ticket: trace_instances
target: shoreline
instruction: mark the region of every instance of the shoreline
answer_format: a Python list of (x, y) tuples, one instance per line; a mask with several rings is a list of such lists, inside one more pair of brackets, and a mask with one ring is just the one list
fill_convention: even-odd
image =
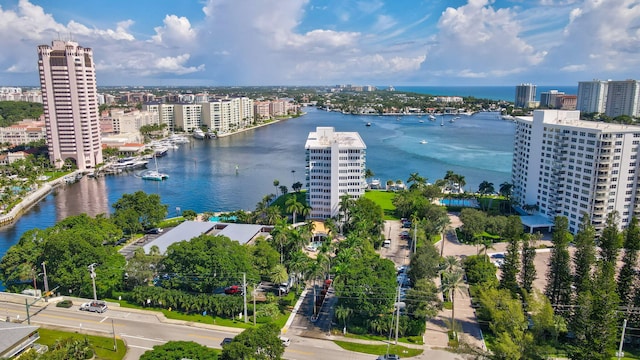
[[(77, 170), (54, 180), (45, 182), (36, 189), (27, 195), (6, 214), (0, 215), (0, 228), (13, 225), (22, 215), (47, 196), (58, 186), (66, 182), (66, 178), (69, 176), (76, 176), (79, 174), (83, 174), (86, 172)], [(217, 137), (227, 137), (247, 131), (274, 124), (283, 121), (296, 118), (292, 116), (287, 118), (278, 119), (232, 132), (220, 135)], [(307, 114), (305, 113), (301, 113), (299, 117)]]
[(11, 225), (21, 217), (21, 215), (27, 211), (51, 193), (51, 191), (61, 184), (67, 182), (66, 178), (69, 176), (76, 176), (79, 174), (83, 174), (84, 172), (78, 170), (61, 177), (54, 180), (46, 182), (41, 185), (37, 189), (30, 193), (17, 204), (6, 214), (0, 216), (0, 227), (8, 226)]

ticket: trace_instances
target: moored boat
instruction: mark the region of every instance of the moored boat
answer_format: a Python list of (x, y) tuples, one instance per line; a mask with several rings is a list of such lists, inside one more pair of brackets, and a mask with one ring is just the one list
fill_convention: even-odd
[(196, 139), (204, 139), (205, 137), (205, 133), (201, 129), (197, 128), (193, 130), (192, 136)]

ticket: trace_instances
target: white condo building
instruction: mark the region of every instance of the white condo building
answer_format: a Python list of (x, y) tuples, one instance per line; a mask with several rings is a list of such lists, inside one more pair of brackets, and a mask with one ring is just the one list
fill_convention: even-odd
[(44, 108), (48, 149), (51, 162), (57, 167), (62, 167), (66, 159), (71, 159), (76, 163), (79, 170), (83, 170), (94, 167), (103, 162), (95, 68), (91, 49), (80, 47), (77, 43), (69, 41), (53, 40), (52, 46), (44, 45), (37, 46), (39, 58), (38, 65)]
[(347, 194), (352, 198), (356, 199), (362, 196), (366, 187), (365, 173), (366, 157), (366, 146), (359, 134), (355, 132), (336, 132), (333, 127), (317, 127), (315, 132), (310, 132), (305, 145), (306, 153), (306, 172), (307, 202), (311, 208), (310, 218), (325, 219), (338, 215), (341, 195)]
[(190, 132), (198, 128), (202, 125), (201, 117), (202, 109), (202, 104), (175, 104), (173, 109), (174, 121), (174, 125), (176, 129), (182, 129), (183, 131)]
[(608, 92), (607, 96), (605, 114), (611, 117), (616, 117), (622, 115), (626, 115), (634, 117), (640, 116), (640, 81), (636, 80), (626, 80), (622, 81), (608, 81)]
[(516, 87), (515, 99), (514, 104), (516, 108), (524, 108), (529, 107), (535, 102), (536, 98), (536, 85), (531, 84), (527, 83), (525, 84), (521, 84)]
[(583, 212), (587, 214), (596, 229), (603, 229), (608, 213), (617, 211), (620, 217), (620, 228), (626, 227), (634, 215), (640, 215), (640, 192), (638, 188), (639, 165), (638, 154), (640, 143), (640, 127), (636, 126), (579, 120), (580, 111), (546, 110), (535, 110), (532, 117), (517, 117), (514, 144), (514, 153), (512, 166), (513, 200), (519, 206), (536, 205), (540, 214), (551, 222), (556, 215), (568, 217), (570, 232), (577, 233)]
[(584, 113), (604, 113), (607, 99), (608, 86), (607, 81), (597, 80), (578, 82), (577, 104), (576, 109)]
[(169, 130), (173, 131), (175, 129), (174, 114), (174, 104), (167, 104), (161, 103), (154, 102), (150, 103), (146, 103), (142, 105), (142, 110), (158, 114), (160, 124), (167, 124)]

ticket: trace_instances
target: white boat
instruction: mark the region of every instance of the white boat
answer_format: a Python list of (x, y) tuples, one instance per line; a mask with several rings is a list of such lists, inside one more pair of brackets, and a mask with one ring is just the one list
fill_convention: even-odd
[(436, 119), (437, 118), (433, 115), (431, 113), (428, 117), (430, 121), (435, 121)]
[(441, 122), (440, 126), (444, 126), (444, 116), (441, 120)]
[(143, 180), (162, 181), (169, 178), (168, 174), (160, 173), (158, 170), (157, 160), (155, 156), (154, 159), (156, 169), (154, 170), (149, 171), (143, 174), (141, 177)]
[(367, 122), (366, 125), (368, 127), (372, 126), (371, 125), (371, 122)]
[(197, 128), (195, 129), (194, 129), (192, 134), (195, 139), (204, 139), (205, 137), (205, 133), (201, 129)]
[(419, 118), (419, 123), (424, 123), (424, 120), (420, 119)]
[(427, 144), (428, 142), (427, 141), (423, 139), (423, 140), (420, 141), (420, 144)]

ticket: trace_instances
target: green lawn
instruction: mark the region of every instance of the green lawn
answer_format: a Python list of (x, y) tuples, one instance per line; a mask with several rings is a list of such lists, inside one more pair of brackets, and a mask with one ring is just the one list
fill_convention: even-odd
[(89, 341), (96, 355), (96, 359), (103, 359), (107, 360), (112, 359), (116, 360), (123, 359), (126, 353), (126, 346), (122, 339), (117, 339), (117, 351), (114, 351), (114, 343), (112, 337), (106, 337), (82, 334), (74, 332), (68, 332), (43, 328), (38, 329), (40, 338), (36, 343), (46, 345), (50, 348), (54, 345), (57, 340), (68, 338), (82, 339), (87, 338)]
[[(107, 299), (108, 301), (118, 303), (124, 308), (131, 308), (162, 312), (167, 319), (180, 320), (197, 323), (216, 325), (239, 328), (248, 328), (253, 326), (253, 318), (249, 313), (249, 318), (246, 324), (243, 319), (239, 320), (219, 317), (213, 317), (209, 315), (205, 316), (200, 314), (187, 314), (176, 311), (170, 311), (166, 309), (143, 307), (136, 304), (131, 304), (125, 300), (111, 299)], [(290, 314), (290, 310), (275, 318), (268, 319), (273, 322), (281, 328), (284, 326)], [(296, 295), (293, 291), (285, 296), (294, 298)], [(250, 313), (252, 312), (252, 304), (249, 304)], [(258, 324), (262, 323), (260, 319), (256, 319)]]
[(384, 212), (384, 220), (399, 220), (399, 218), (395, 216), (395, 207), (392, 202), (392, 201), (395, 196), (395, 192), (389, 192), (382, 190), (371, 190), (365, 192), (365, 198), (372, 200), (382, 208)]
[(419, 355), (423, 353), (423, 349), (418, 349), (408, 348), (403, 346), (397, 345), (389, 345), (389, 347), (386, 345), (373, 345), (356, 343), (343, 341), (334, 341), (337, 345), (346, 350), (351, 351), (369, 354), (378, 355), (387, 354), (387, 346), (390, 354), (397, 354), (402, 358), (406, 358), (413, 357)]

